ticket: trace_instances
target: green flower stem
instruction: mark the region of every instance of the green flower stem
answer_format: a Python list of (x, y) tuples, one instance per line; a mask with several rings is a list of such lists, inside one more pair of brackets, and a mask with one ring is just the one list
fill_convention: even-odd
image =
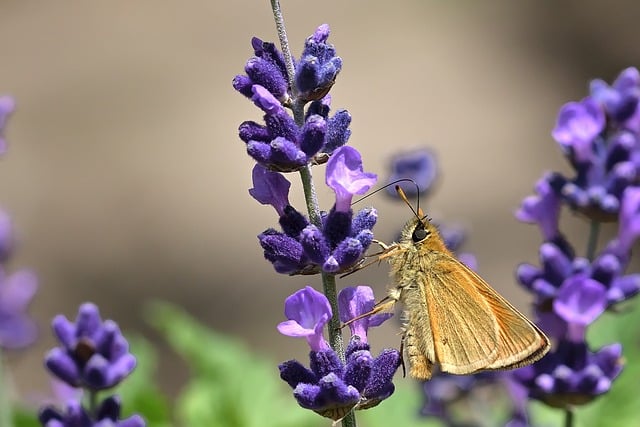
[[(322, 273), (323, 292), (329, 301), (333, 314), (328, 323), (329, 335), (329, 342), (332, 348), (338, 355), (341, 360), (345, 363), (345, 355), (343, 338), (341, 332), (341, 326), (338, 313), (337, 292), (335, 276), (330, 274)], [(307, 165), (300, 170), (307, 207), (311, 222), (317, 226), (320, 226), (320, 220), (319, 209), (311, 172), (311, 167)], [(356, 427), (355, 415), (352, 411), (342, 419), (342, 427)]]
[(565, 415), (563, 427), (573, 427), (574, 423), (574, 412), (572, 407), (567, 407), (565, 410)]
[[(290, 90), (294, 101), (291, 106), (295, 122), (301, 127), (304, 123), (304, 102), (295, 102), (297, 90), (294, 83), (295, 70), (286, 32), (283, 15), (280, 7), (279, 0), (271, 0), (271, 4), (277, 31), (287, 70), (287, 76)], [(336, 283), (334, 275), (322, 273), (323, 292), (330, 303), (333, 315), (328, 324), (329, 330), (329, 340), (331, 347), (344, 363), (345, 360), (344, 342), (342, 337), (338, 312)], [(317, 226), (321, 225), (320, 209), (312, 177), (311, 167), (309, 164), (300, 169), (300, 174), (308, 213), (311, 223)], [(342, 427), (356, 427), (355, 413), (351, 412), (342, 419)]]
[(586, 256), (589, 261), (593, 261), (597, 247), (597, 244), (599, 236), (600, 226), (600, 222), (596, 221), (597, 220), (592, 220), (590, 224), (590, 229), (587, 246)]
[(0, 427), (13, 427), (12, 419), (11, 408), (9, 401), (8, 391), (9, 385), (9, 381), (5, 377), (4, 365), (3, 360), (2, 353), (0, 350)]
[(90, 413), (92, 417), (97, 417), (98, 407), (98, 392), (94, 390), (90, 390), (88, 394), (89, 394), (89, 413)]

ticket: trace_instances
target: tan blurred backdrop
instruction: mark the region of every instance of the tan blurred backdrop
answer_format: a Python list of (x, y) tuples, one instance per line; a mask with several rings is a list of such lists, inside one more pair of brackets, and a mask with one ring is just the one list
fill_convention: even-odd
[[(179, 1), (137, 0), (33, 2), (2, 0), (0, 6), (0, 92), (16, 96), (18, 107), (6, 131), (10, 152), (0, 160), (0, 205), (13, 216), (19, 244), (9, 269), (31, 267), (39, 274), (40, 289), (31, 308), (41, 325), (41, 340), (27, 351), (9, 355), (9, 363), (21, 396), (47, 392), (48, 376), (41, 366), (43, 353), (53, 344), (48, 325), (53, 314), (75, 315), (78, 304), (89, 299), (99, 304), (104, 317), (118, 321), (125, 328), (158, 338), (143, 321), (141, 306), (151, 299), (165, 299), (180, 305), (210, 327), (233, 334), (276, 361), (294, 357), (306, 359), (306, 343), (280, 336), (274, 326), (283, 319), (283, 298), (307, 283), (319, 286), (316, 277), (294, 278), (277, 275), (263, 258), (255, 235), (276, 223), (275, 211), (254, 202), (248, 195), (252, 163), (236, 133), (240, 121), (260, 119), (259, 111), (231, 88), (231, 80), (251, 54), (250, 36), (275, 41), (276, 37), (268, 0)], [(466, 248), (477, 255), (482, 275), (526, 311), (528, 296), (517, 287), (512, 274), (519, 261), (536, 261), (539, 238), (536, 228), (515, 222), (512, 213), (545, 169), (567, 170), (549, 134), (560, 105), (586, 95), (588, 79), (598, 76), (610, 80), (626, 66), (638, 65), (640, 28), (635, 20), (640, 7), (635, 1), (421, 1), (375, 2), (362, 0), (282, 1), (291, 44), (297, 56), (304, 40), (318, 25), (327, 22), (344, 67), (332, 92), (334, 108), (347, 108), (353, 116), (351, 143), (362, 152), (366, 169), (384, 176), (390, 154), (425, 144), (437, 150), (442, 171), (439, 188), (426, 207), (434, 217), (463, 223), (472, 232)], [(410, 213), (381, 196), (370, 200), (381, 212), (376, 236), (388, 242)], [(158, 378), (168, 392), (176, 393), (187, 370), (166, 351)], [(350, 277), (341, 284), (370, 283), (381, 296), (388, 282), (385, 265)], [(375, 334), (374, 349), (398, 345), (397, 331), (391, 323)], [(575, 220), (567, 220), (582, 242), (584, 226)], [(325, 209), (333, 203), (330, 193), (320, 193)], [(323, 181), (323, 167), (313, 171), (320, 186)], [(301, 192), (295, 174), (292, 193)], [(293, 204), (303, 208), (297, 195)]]

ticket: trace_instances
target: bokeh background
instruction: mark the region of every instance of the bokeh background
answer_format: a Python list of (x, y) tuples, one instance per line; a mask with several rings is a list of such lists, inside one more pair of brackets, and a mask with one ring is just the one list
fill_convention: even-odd
[[(258, 109), (232, 89), (231, 80), (251, 54), (250, 37), (277, 41), (268, 0), (186, 1), (136, 0), (32, 2), (0, 0), (0, 93), (14, 95), (19, 105), (6, 131), (10, 152), (0, 160), (0, 205), (13, 216), (19, 245), (10, 268), (32, 267), (40, 277), (40, 289), (31, 308), (41, 327), (41, 340), (28, 350), (7, 356), (21, 398), (48, 393), (48, 377), (42, 366), (42, 356), (53, 343), (48, 324), (57, 312), (73, 317), (81, 301), (97, 302), (105, 318), (117, 320), (125, 330), (138, 332), (155, 341), (159, 336), (144, 322), (143, 309), (148, 300), (163, 299), (179, 304), (208, 326), (238, 337), (275, 362), (294, 357), (306, 359), (307, 344), (278, 335), (275, 325), (283, 319), (283, 298), (306, 284), (320, 285), (316, 277), (277, 276), (263, 258), (255, 235), (276, 223), (275, 212), (249, 198), (251, 162), (236, 132), (240, 121), (261, 119)], [(560, 105), (585, 96), (590, 78), (613, 79), (624, 67), (640, 64), (639, 3), (632, 1), (424, 1), (375, 2), (362, 0), (282, 1), (293, 52), (299, 54), (304, 40), (319, 24), (328, 23), (344, 67), (332, 92), (334, 108), (347, 108), (353, 116), (351, 143), (363, 153), (365, 168), (385, 178), (391, 154), (425, 145), (437, 151), (441, 172), (438, 189), (423, 205), (434, 218), (463, 224), (471, 232), (466, 249), (477, 255), (482, 276), (527, 312), (527, 296), (512, 279), (517, 263), (536, 260), (540, 238), (535, 227), (517, 223), (512, 214), (545, 170), (568, 170), (550, 134)], [(378, 238), (389, 242), (410, 213), (381, 194), (367, 201), (379, 208)], [(181, 362), (158, 341), (163, 356), (157, 378), (168, 393), (176, 394), (187, 373)], [(343, 279), (342, 285), (368, 283), (382, 296), (388, 284), (386, 265)], [(375, 333), (374, 349), (399, 344), (398, 331), (390, 323)], [(562, 220), (580, 242), (585, 240), (586, 225), (569, 214)], [(332, 195), (324, 190), (319, 194), (325, 209), (332, 205)], [(321, 188), (324, 172), (322, 166), (313, 170)], [(295, 174), (292, 195), (301, 193)], [(302, 197), (292, 196), (293, 204), (302, 208)]]

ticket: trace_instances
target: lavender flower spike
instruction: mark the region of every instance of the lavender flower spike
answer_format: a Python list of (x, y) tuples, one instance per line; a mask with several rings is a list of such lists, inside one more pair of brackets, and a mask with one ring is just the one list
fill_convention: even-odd
[(37, 329), (34, 321), (27, 315), (26, 310), (34, 295), (37, 289), (38, 283), (35, 274), (27, 270), (23, 270), (16, 272), (9, 276), (6, 276), (4, 270), (0, 266), (0, 348), (15, 349), (26, 347), (35, 341), (37, 333)]
[(45, 358), (45, 364), (52, 374), (73, 387), (80, 387), (96, 391), (112, 388), (129, 375), (135, 367), (136, 359), (128, 350), (128, 343), (121, 333), (116, 323), (110, 320), (102, 322), (97, 306), (91, 303), (81, 305), (75, 322), (71, 322), (61, 315), (56, 316), (52, 323), (53, 330), (61, 345), (51, 350)]
[[(293, 394), (300, 406), (312, 410), (325, 417), (338, 421), (353, 409), (365, 409), (375, 406), (392, 394), (394, 390), (392, 378), (400, 364), (400, 353), (393, 349), (383, 350), (379, 356), (374, 359), (369, 350), (369, 345), (357, 336), (353, 336), (346, 352), (346, 364), (342, 363), (335, 351), (330, 349), (322, 337), (322, 330), (332, 312), (325, 296), (308, 287), (290, 296), (285, 303), (285, 310), (290, 321), (281, 323), (278, 328), (281, 333), (294, 337), (306, 336), (311, 348), (310, 355), (310, 369), (295, 360), (290, 360), (279, 365), (281, 378), (293, 388)], [(360, 286), (352, 295), (361, 306), (352, 310), (347, 306), (347, 312), (341, 313), (341, 318), (345, 318), (350, 312), (358, 311), (369, 305), (368, 291), (371, 288)], [(371, 323), (382, 322), (381, 317)], [(342, 298), (344, 303), (349, 290)], [(366, 330), (362, 335), (366, 337)]]

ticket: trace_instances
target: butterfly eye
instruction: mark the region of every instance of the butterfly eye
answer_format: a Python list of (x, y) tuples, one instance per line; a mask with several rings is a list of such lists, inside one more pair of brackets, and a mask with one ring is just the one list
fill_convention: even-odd
[(427, 230), (422, 227), (416, 227), (413, 232), (412, 237), (413, 242), (419, 242), (423, 240), (428, 237), (429, 233)]

